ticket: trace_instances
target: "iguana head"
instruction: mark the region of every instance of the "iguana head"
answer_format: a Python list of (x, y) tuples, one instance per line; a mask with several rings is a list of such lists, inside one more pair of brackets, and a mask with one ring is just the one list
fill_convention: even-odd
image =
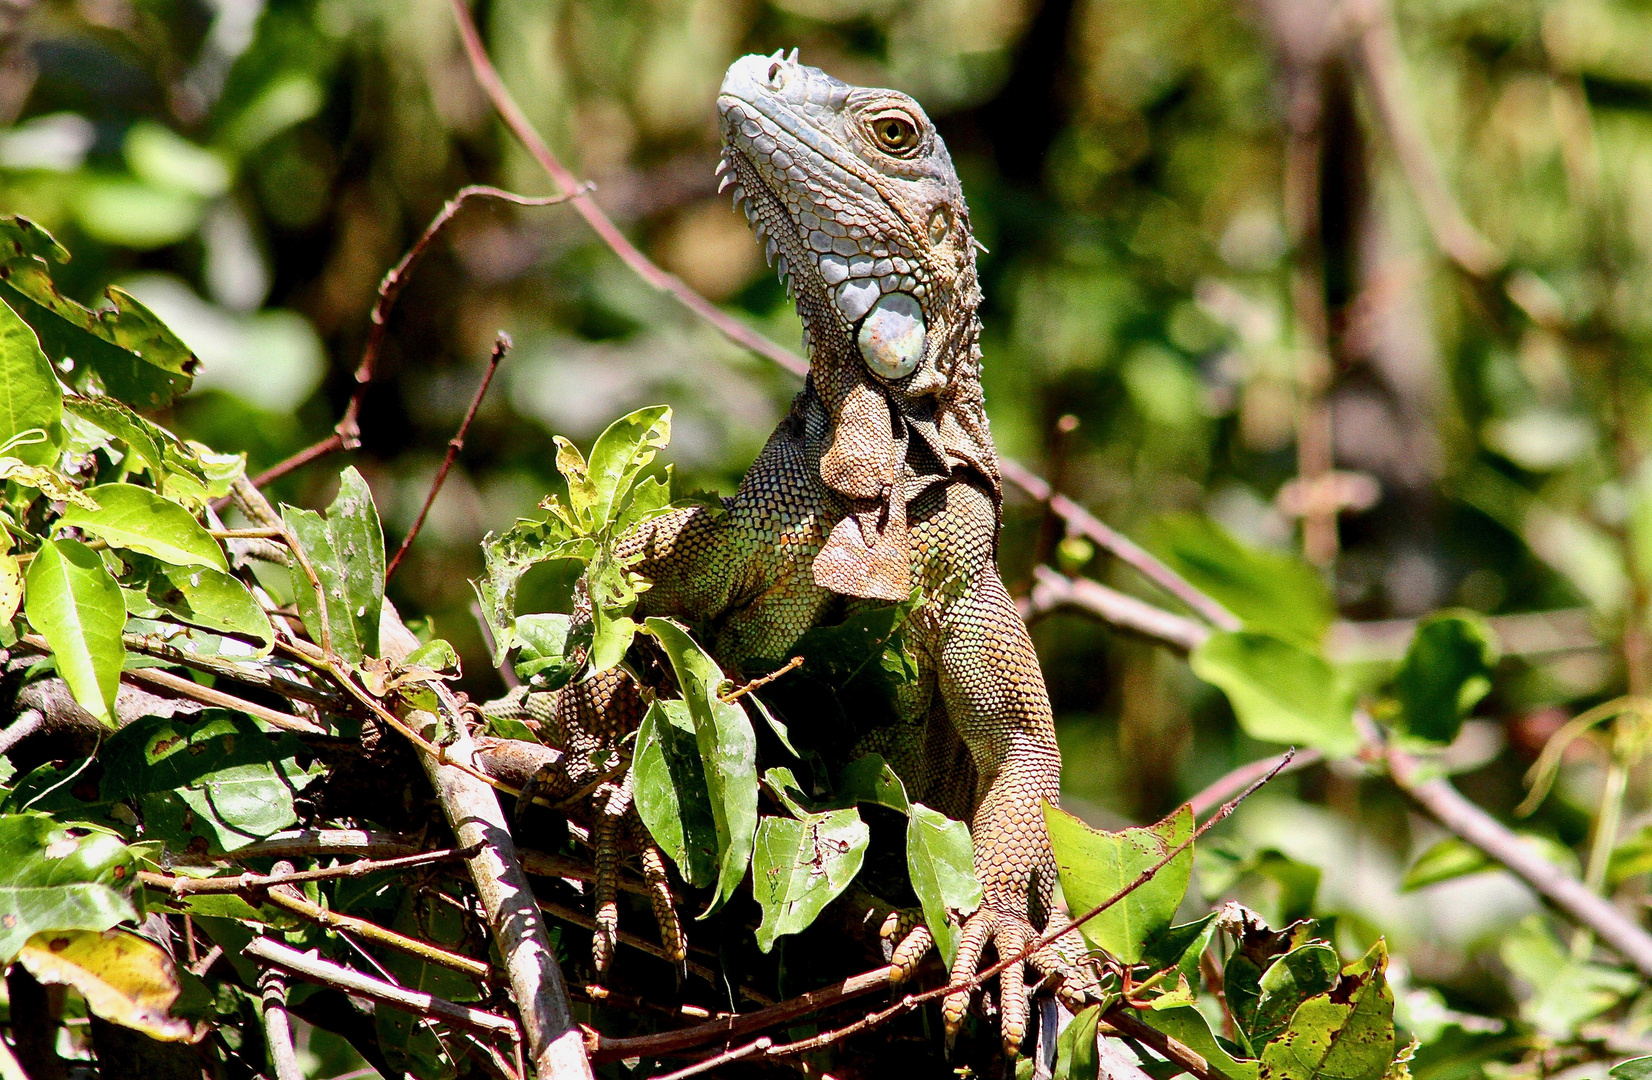
[(981, 403), (977, 311), (980, 295), (967, 207), (948, 150), (915, 100), (894, 90), (853, 87), (798, 61), (792, 57), (748, 55), (730, 66), (717, 99), (725, 150), (719, 169), (795, 301), (804, 324), (813, 385), (831, 420), (820, 465), (823, 482), (850, 500), (850, 513), (814, 564), (817, 581), (845, 594), (900, 599), (909, 593), (905, 505), (928, 485), (966, 468), (997, 492), (997, 466)]

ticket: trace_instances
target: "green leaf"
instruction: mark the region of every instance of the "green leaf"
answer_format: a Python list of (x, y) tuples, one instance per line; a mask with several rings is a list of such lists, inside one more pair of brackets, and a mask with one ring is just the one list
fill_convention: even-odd
[(216, 454), (197, 444), (187, 443), (169, 431), (145, 419), (115, 398), (70, 396), (63, 401), (66, 411), (125, 444), (148, 468), (160, 493), (193, 509), (198, 509), (209, 501), (227, 494), (234, 479), (244, 472), (245, 456)]
[(1628, 972), (1575, 960), (1552, 933), (1541, 915), (1533, 915), (1524, 920), (1518, 929), (1504, 935), (1499, 954), (1505, 965), (1532, 991), (1520, 1005), (1520, 1017), (1546, 1035), (1560, 1040), (1574, 1037), (1580, 1025), (1611, 1008), (1640, 988), (1640, 980)]
[(53, 241), (50, 250), (40, 241), (43, 231), (22, 217), (0, 217), (0, 299), (34, 329), (43, 351), (55, 363), (70, 361), (78, 385), (90, 372), (108, 393), (137, 408), (161, 408), (189, 389), (199, 362), (187, 346), (150, 311), (125, 291), (112, 287), (105, 291), (106, 307), (93, 311), (59, 293), (42, 254), (63, 252)]
[(657, 617), (646, 620), (646, 630), (656, 638), (669, 659), (694, 726), (717, 836), (719, 870), (716, 889), (703, 917), (718, 909), (733, 893), (744, 876), (751, 856), (757, 821), (756, 738), (749, 719), (741, 706), (722, 702), (718, 695), (727, 681), (717, 663), (674, 621)]
[(125, 594), (128, 611), (132, 617), (162, 621), (172, 621), (255, 642), (261, 656), (273, 647), (274, 633), (269, 618), (245, 585), (229, 574), (201, 566), (180, 566), (151, 561), (143, 578), (143, 591), (127, 590)]
[(29, 621), (47, 640), (59, 672), (83, 709), (110, 723), (125, 653), (122, 635), (126, 614), (122, 592), (97, 553), (76, 540), (43, 541), (30, 566), (26, 582), (25, 611)]
[(856, 759), (844, 768), (839, 779), (839, 792), (842, 799), (855, 803), (869, 803), (883, 806), (903, 814), (910, 814), (911, 804), (902, 781), (883, 757), (877, 754), (868, 754)]
[(552, 692), (567, 685), (578, 671), (580, 653), (590, 645), (590, 629), (588, 624), (573, 629), (571, 616), (562, 614), (531, 614), (516, 617), (512, 636), (519, 649), (514, 665), (517, 676), (524, 681), (533, 681), (536, 688)]
[(16, 556), (8, 553), (0, 553), (0, 625), (9, 625), (22, 604), (24, 588), (24, 580), (22, 571)]
[(1216, 1039), (1203, 1015), (1194, 1006), (1182, 1006), (1161, 1010), (1145, 1010), (1138, 1013), (1138, 1018), (1158, 1030), (1174, 1038), (1203, 1057), (1213, 1071), (1232, 1080), (1258, 1080), (1259, 1064), (1252, 1060), (1237, 1058)]
[(1280, 1033), (1301, 1004), (1310, 997), (1329, 992), (1337, 984), (1340, 977), (1341, 961), (1335, 949), (1324, 943), (1310, 942), (1286, 953), (1277, 959), (1263, 974), (1259, 982), (1260, 995), (1247, 1030), (1252, 1047), (1264, 1045)]
[(1197, 980), (1199, 960), (1215, 933), (1215, 912), (1188, 923), (1170, 926), (1151, 937), (1144, 947), (1141, 962), (1156, 971), (1175, 967), (1190, 980)]
[[(324, 519), (316, 512), (283, 506), (283, 516), (306, 553), (324, 590), (327, 628), (333, 649), (350, 664), (360, 664), (365, 657), (378, 653), (378, 624), (383, 601), (384, 553), (382, 530), (369, 488), (353, 466), (342, 473), (339, 491)], [(303, 623), (317, 641), (323, 640), (323, 626), (315, 588), (296, 558), (292, 567), (292, 584)]]
[(983, 888), (974, 871), (972, 840), (966, 825), (920, 803), (912, 803), (908, 822), (906, 852), (909, 879), (922, 907), (926, 923), (949, 971), (955, 958), (960, 932), (951, 917), (952, 912), (970, 913), (981, 904)]
[(148, 839), (162, 841), (171, 851), (200, 850), (227, 853), (293, 825), (297, 820), (294, 797), (320, 773), (320, 765), (300, 766), (299, 760), (312, 760), (313, 754), (292, 734), (267, 735), (250, 718), (220, 710), (208, 710), (189, 720), (143, 716), (110, 737), (99, 757), (106, 763), (100, 794), (110, 800), (135, 799), (141, 808)]
[(101, 831), (79, 836), (45, 815), (36, 813), (0, 815), (0, 963), (9, 964), (33, 934), (48, 930), (105, 930), (121, 922), (137, 920), (138, 914), (129, 896), (138, 869), (136, 860), (121, 839)]
[(600, 555), (588, 567), (585, 580), (591, 603), (591, 642), (587, 660), (588, 672), (595, 674), (611, 669), (622, 660), (638, 629), (638, 624), (629, 617), (634, 608), (641, 581), (637, 576), (628, 572), (615, 560)]
[(1261, 1080), (1380, 1080), (1395, 1058), (1394, 999), (1385, 977), (1387, 955), (1385, 943), (1380, 939), (1365, 956), (1343, 968), (1333, 989), (1303, 1001), (1283, 1031), (1262, 1050)]
[(653, 461), (657, 449), (669, 443), (671, 431), (671, 408), (662, 405), (639, 409), (613, 422), (595, 441), (585, 472), (586, 483), (576, 486), (570, 478), (570, 504), (596, 531), (611, 525), (622, 499), (629, 492), (638, 472)]
[(189, 511), (143, 487), (120, 483), (95, 486), (83, 493), (98, 503), (99, 509), (94, 511), (77, 506), (66, 507), (59, 526), (76, 528), (103, 540), (111, 546), (141, 552), (173, 564), (206, 566), (227, 573), (228, 565), (221, 547)]
[(1318, 571), (1293, 555), (1247, 547), (1210, 519), (1187, 514), (1173, 514), (1156, 520), (1148, 532), (1148, 545), (1165, 561), (1195, 586), (1223, 604), (1252, 629), (1266, 632), (1310, 649), (1317, 648), (1321, 637), (1335, 615), (1335, 606)]
[[(1652, 826), (1643, 826), (1614, 849), (1611, 854), (1607, 874), (1607, 881), (1610, 888), (1615, 889), (1624, 882), (1632, 878), (1652, 871)], [(3, 604), (0, 604), (0, 615), (4, 614)]]
[(762, 921), (755, 934), (760, 951), (769, 952), (778, 936), (800, 932), (808, 927), (831, 900), (840, 895), (859, 871), (869, 842), (869, 830), (855, 809), (843, 809), (795, 819), (763, 816), (757, 831), (752, 863), (754, 895), (762, 910)]
[[(1470, 844), (1455, 837), (1446, 837), (1423, 852), (1406, 872), (1401, 884), (1401, 891), (1411, 891), (1464, 876), (1501, 869), (1501, 865)], [(1515, 836), (1523, 844), (1534, 849), (1542, 857), (1574, 874), (1578, 872), (1578, 859), (1571, 849), (1549, 837), (1528, 833), (1520, 833)]]
[(562, 559), (579, 559), (589, 562), (595, 554), (595, 545), (589, 538), (572, 536), (565, 521), (554, 514), (544, 521), (521, 520), (499, 537), (489, 533), (483, 540), (485, 575), (475, 586), (487, 622), (494, 639), (494, 665), (501, 664), (513, 644), (516, 592), (521, 577), (537, 563)]
[(1614, 1080), (1652, 1080), (1652, 1055), (1628, 1059), (1613, 1066), (1609, 1071), (1609, 1076)]
[(50, 363), (40, 348), (34, 332), (8, 307), (0, 303), (0, 445), (4, 445), (23, 432), (39, 429), (45, 437), (41, 442), (14, 447), (10, 452), (31, 465), (48, 465), (54, 460), (62, 440), (62, 391)]
[(1291, 643), (1261, 632), (1216, 632), (1194, 650), (1189, 660), (1196, 675), (1225, 692), (1244, 731), (1258, 740), (1317, 747), (1331, 757), (1345, 757), (1357, 751), (1359, 740), (1352, 721), (1353, 702), (1329, 662)]
[(1455, 740), (1463, 719), (1491, 688), (1491, 673), (1500, 653), (1496, 636), (1484, 619), (1470, 612), (1445, 612), (1429, 617), (1419, 624), (1394, 682), (1394, 692), (1401, 705), (1399, 729), (1409, 736), (1424, 742), (1443, 745)]
[(648, 709), (639, 728), (632, 767), (634, 799), (640, 817), (658, 846), (676, 863), (685, 881), (696, 888), (713, 884), (718, 874), (718, 836), (693, 722), (685, 701), (656, 700)]
[[(1113, 832), (1094, 829), (1078, 818), (1046, 803), (1044, 813), (1064, 896), (1070, 912), (1077, 917), (1108, 900), (1193, 834), (1194, 821), (1191, 807), (1185, 806), (1156, 825)], [(1148, 943), (1165, 932), (1187, 890), (1194, 858), (1191, 845), (1163, 867), (1154, 877), (1078, 929), (1090, 946), (1101, 948), (1127, 964), (1141, 961)]]
[(1092, 1005), (1079, 1012), (1057, 1037), (1055, 1066), (1053, 1072), (1053, 1080), (1099, 1080), (1100, 1063), (1097, 1043), (1100, 1014), (1100, 1005)]

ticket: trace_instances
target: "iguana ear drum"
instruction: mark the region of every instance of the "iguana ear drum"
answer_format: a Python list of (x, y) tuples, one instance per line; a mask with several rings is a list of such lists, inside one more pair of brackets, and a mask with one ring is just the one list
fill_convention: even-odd
[(857, 339), (862, 358), (873, 373), (887, 380), (897, 380), (911, 375), (924, 355), (926, 332), (925, 318), (918, 301), (908, 293), (896, 292), (884, 295), (874, 304), (861, 323)]

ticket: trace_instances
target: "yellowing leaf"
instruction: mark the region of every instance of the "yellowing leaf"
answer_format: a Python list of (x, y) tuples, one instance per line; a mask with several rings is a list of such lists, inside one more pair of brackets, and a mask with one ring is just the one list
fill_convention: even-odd
[(117, 929), (101, 932), (85, 930), (51, 931), (35, 934), (25, 945), (18, 958), (40, 983), (72, 987), (84, 997), (89, 1008), (103, 1019), (132, 1028), (160, 1041), (189, 1041), (194, 1035), (192, 1025), (167, 1013), (181, 992), (172, 960), (162, 948), (147, 939), (127, 931)]

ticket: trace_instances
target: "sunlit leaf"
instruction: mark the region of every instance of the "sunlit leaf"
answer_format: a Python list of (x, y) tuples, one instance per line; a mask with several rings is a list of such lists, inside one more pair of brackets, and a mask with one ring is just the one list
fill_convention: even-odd
[(136, 879), (137, 862), (122, 840), (103, 831), (78, 835), (42, 813), (0, 815), (0, 959), (9, 964), (33, 934), (48, 930), (105, 930), (121, 922), (137, 919), (137, 912), (128, 896)]
[(25, 611), (29, 621), (47, 640), (59, 672), (82, 707), (104, 721), (110, 721), (126, 649), (121, 636), (127, 615), (121, 590), (96, 553), (76, 540), (42, 541), (26, 578)]
[(296, 558), (292, 567), (292, 586), (304, 625), (318, 642), (330, 633), (332, 648), (349, 663), (359, 664), (364, 657), (377, 654), (379, 618), (383, 600), (384, 548), (379, 518), (366, 482), (353, 466), (340, 475), (340, 489), (325, 518), (313, 511), (283, 506), (283, 516), (306, 553), (325, 595), (325, 626), (314, 585)]
[(176, 622), (255, 642), (260, 654), (267, 653), (273, 645), (274, 633), (268, 616), (243, 582), (229, 574), (202, 566), (181, 566), (152, 562), (146, 568), (141, 591), (129, 590), (125, 593), (128, 611), (131, 617)]
[(795, 818), (763, 817), (757, 831), (752, 861), (753, 891), (764, 915), (755, 935), (760, 950), (768, 953), (777, 937), (806, 929), (832, 899), (841, 894), (859, 871), (869, 842), (869, 830), (853, 808)]
[(1313, 649), (1334, 616), (1336, 608), (1318, 572), (1294, 555), (1252, 548), (1241, 543), (1219, 525), (1209, 519), (1188, 514), (1174, 514), (1155, 520), (1148, 534), (1149, 547), (1194, 585), (1227, 607), (1250, 627)]
[(61, 440), (62, 392), (57, 379), (32, 330), (7, 306), (0, 304), (0, 446), (24, 432), (37, 429), (45, 436), (41, 441), (16, 445), (9, 453), (32, 465), (49, 464), (56, 457)]
[(589, 624), (574, 628), (571, 616), (559, 614), (533, 614), (517, 616), (514, 626), (514, 639), (519, 651), (514, 665), (517, 676), (524, 681), (533, 680), (536, 687), (548, 691), (556, 690), (566, 685), (578, 671), (581, 653), (590, 643)]
[(1353, 701), (1327, 661), (1291, 643), (1261, 632), (1217, 632), (1196, 648), (1189, 659), (1194, 673), (1225, 691), (1241, 727), (1254, 738), (1270, 742), (1314, 746), (1334, 757), (1348, 756), (1358, 748), (1358, 737), (1353, 725)]
[(1100, 1005), (1092, 1005), (1079, 1012), (1057, 1037), (1056, 1054), (1052, 1080), (1098, 1080), (1100, 1066), (1097, 1045)]
[(1584, 1022), (1608, 1010), (1641, 988), (1640, 979), (1628, 972), (1574, 959), (1556, 938), (1540, 915), (1531, 915), (1514, 931), (1503, 936), (1499, 955), (1505, 965), (1531, 990), (1520, 1005), (1520, 1017), (1544, 1034), (1559, 1039), (1572, 1038)]
[(193, 1036), (193, 1025), (168, 1013), (181, 992), (171, 955), (155, 943), (130, 931), (115, 929), (102, 931), (84, 930), (54, 930), (32, 936), (17, 957), (35, 979), (43, 984), (67, 986), (78, 992), (95, 1015), (162, 1041), (187, 1041)]
[(657, 449), (669, 444), (671, 429), (671, 409), (667, 406), (652, 406), (637, 410), (613, 422), (596, 440), (586, 466), (587, 483), (576, 487), (570, 482), (570, 499), (578, 513), (586, 516), (595, 529), (609, 524), (640, 470), (653, 461)]
[(1262, 1050), (1261, 1080), (1379, 1080), (1395, 1058), (1394, 999), (1386, 981), (1387, 945), (1380, 939), (1365, 956), (1343, 968), (1333, 989), (1304, 1000), (1281, 1033)]
[(137, 551), (176, 565), (195, 565), (209, 567), (227, 573), (228, 565), (221, 547), (189, 511), (143, 487), (127, 484), (106, 484), (86, 489), (84, 493), (98, 504), (96, 512), (76, 505), (67, 507), (60, 521), (61, 526), (73, 527), (103, 540), (111, 546)]
[(648, 709), (639, 728), (632, 767), (634, 798), (639, 816), (657, 845), (676, 863), (685, 881), (696, 888), (712, 884), (718, 876), (718, 834), (693, 723), (685, 701), (657, 699)]
[(757, 822), (756, 738), (749, 719), (740, 705), (721, 702), (718, 694), (727, 681), (717, 663), (676, 622), (661, 618), (648, 618), (646, 630), (656, 638), (669, 659), (693, 723), (717, 835), (719, 868), (716, 889), (705, 913), (717, 910), (734, 892), (744, 875), (751, 856)]
[(975, 874), (971, 837), (966, 825), (920, 803), (913, 803), (910, 808), (906, 842), (906, 856), (909, 879), (922, 907), (926, 923), (949, 970), (958, 946), (960, 932), (951, 916), (953, 912), (968, 914), (978, 908), (983, 896), (983, 887)]
[[(1111, 832), (1094, 829), (1078, 818), (1046, 803), (1044, 813), (1066, 903), (1075, 918), (1108, 900), (1193, 834), (1193, 813), (1187, 805), (1154, 826)], [(1087, 942), (1130, 964), (1140, 960), (1148, 943), (1167, 929), (1188, 887), (1194, 855), (1190, 845), (1141, 886), (1079, 928)]]

